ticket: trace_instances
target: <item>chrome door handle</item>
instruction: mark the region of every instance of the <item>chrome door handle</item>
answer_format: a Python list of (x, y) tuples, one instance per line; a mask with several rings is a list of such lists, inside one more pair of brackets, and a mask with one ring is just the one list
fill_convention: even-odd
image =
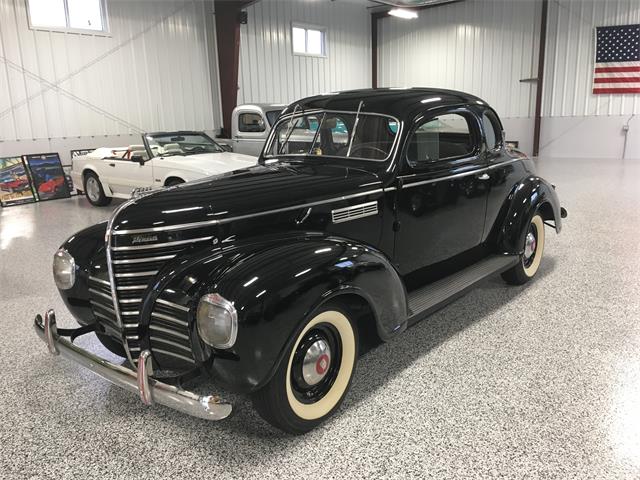
[(485, 173), (484, 173), (476, 178), (478, 178), (478, 180), (485, 181), (490, 179), (490, 178), (489, 174)]

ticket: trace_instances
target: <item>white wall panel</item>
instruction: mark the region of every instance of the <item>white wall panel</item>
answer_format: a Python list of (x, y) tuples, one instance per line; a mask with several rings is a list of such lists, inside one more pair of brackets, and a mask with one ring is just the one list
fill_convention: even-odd
[(640, 0), (554, 0), (549, 3), (549, 20), (547, 36), (547, 53), (545, 65), (545, 73), (543, 115), (552, 117), (575, 116), (625, 115), (640, 114), (640, 94), (618, 95), (592, 95), (592, 80), (595, 51), (595, 27), (602, 26), (633, 24), (640, 24)]
[[(332, 2), (325, 0), (263, 0), (248, 8), (248, 24), (241, 27), (240, 61), (238, 103), (265, 102), (288, 103), (302, 97), (331, 91), (371, 87), (370, 16), (364, 2), (337, 0)], [(291, 22), (316, 25), (327, 28), (327, 58), (293, 55), (291, 40)]]
[(379, 86), (422, 86), (447, 88), (469, 92), (486, 100), (498, 111), (502, 118), (533, 117), (535, 110), (535, 84), (519, 81), (537, 76), (537, 60), (541, 2), (525, 1), (466, 0), (420, 11), (417, 20), (406, 20), (390, 17), (381, 19), (379, 23)]
[[(217, 99), (217, 88), (211, 89), (217, 80), (210, 78), (205, 26), (205, 6), (203, 2), (190, 0), (161, 1), (139, 0), (108, 0), (110, 34), (106, 36), (37, 31), (28, 28), (25, 0), (0, 0), (0, 143), (0, 151), (8, 144), (27, 140), (120, 135), (124, 137), (144, 131), (179, 129), (196, 129), (213, 130), (219, 127), (219, 107), (214, 108), (213, 101)], [(23, 144), (23, 153), (30, 150)]]

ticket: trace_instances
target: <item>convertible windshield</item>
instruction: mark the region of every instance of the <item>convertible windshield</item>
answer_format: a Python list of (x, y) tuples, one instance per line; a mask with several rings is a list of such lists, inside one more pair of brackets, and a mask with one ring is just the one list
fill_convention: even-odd
[(147, 135), (146, 138), (154, 157), (164, 156), (185, 155), (190, 155), (202, 153), (217, 153), (225, 151), (209, 137), (204, 134), (196, 133), (167, 133), (169, 134)]
[(334, 112), (328, 111), (316, 112), (297, 115), (278, 123), (270, 144), (265, 150), (265, 157), (276, 157), (280, 155), (315, 156), (322, 156), (379, 161), (386, 160), (389, 156), (397, 134), (398, 121), (390, 117), (375, 114)]

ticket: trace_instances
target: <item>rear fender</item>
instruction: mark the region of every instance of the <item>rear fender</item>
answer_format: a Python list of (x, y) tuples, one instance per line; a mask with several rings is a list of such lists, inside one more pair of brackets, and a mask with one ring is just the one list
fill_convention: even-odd
[(536, 212), (540, 211), (544, 220), (554, 222), (556, 232), (560, 233), (562, 226), (561, 210), (558, 197), (553, 186), (543, 179), (537, 176), (530, 176), (517, 183), (512, 189), (503, 206), (491, 233), (497, 245), (498, 253), (518, 255), (522, 253), (529, 224)]

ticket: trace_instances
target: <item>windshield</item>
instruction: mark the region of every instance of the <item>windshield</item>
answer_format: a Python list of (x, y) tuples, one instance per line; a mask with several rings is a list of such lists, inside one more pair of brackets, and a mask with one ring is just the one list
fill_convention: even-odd
[(275, 128), (275, 133), (265, 151), (265, 158), (276, 157), (282, 155), (321, 156), (380, 161), (386, 160), (389, 156), (397, 135), (398, 123), (394, 118), (375, 114), (318, 111), (311, 113), (298, 115), (282, 121)]
[(182, 155), (190, 155), (202, 153), (217, 153), (225, 151), (207, 135), (200, 133), (169, 133), (167, 134), (147, 135), (146, 138), (150, 148), (154, 157)]

